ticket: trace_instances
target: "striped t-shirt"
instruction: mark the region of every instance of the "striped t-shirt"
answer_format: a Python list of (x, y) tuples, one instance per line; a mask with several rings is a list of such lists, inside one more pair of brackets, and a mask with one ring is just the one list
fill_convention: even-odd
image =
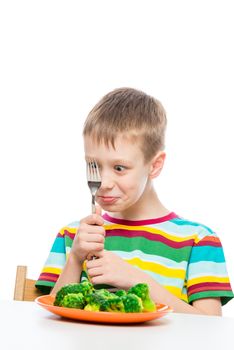
[[(113, 252), (129, 263), (136, 267), (141, 269), (152, 277), (170, 292), (179, 298), (189, 303), (201, 298), (220, 297), (223, 305), (229, 301), (234, 296), (231, 287), (227, 272), (223, 249), (220, 240), (212, 230), (205, 226), (182, 218), (173, 213), (160, 218), (147, 220), (133, 221), (112, 218), (107, 213), (103, 215), (105, 221), (104, 226), (106, 231), (105, 242), (105, 249)], [(76, 222), (63, 228), (57, 235), (47, 260), (36, 284), (37, 287), (45, 292), (49, 292), (50, 288), (54, 286), (65, 264), (72, 246), (73, 240), (80, 224)]]

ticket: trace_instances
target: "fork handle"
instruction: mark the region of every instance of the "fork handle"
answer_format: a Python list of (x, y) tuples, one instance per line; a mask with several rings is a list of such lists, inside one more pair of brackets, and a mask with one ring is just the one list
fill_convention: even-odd
[(96, 213), (95, 200), (95, 195), (92, 195), (92, 214), (95, 214)]
[[(95, 214), (96, 212), (95, 199), (95, 195), (92, 195), (92, 214)], [(91, 253), (90, 253), (87, 258), (87, 260), (92, 260), (97, 259), (97, 257)]]

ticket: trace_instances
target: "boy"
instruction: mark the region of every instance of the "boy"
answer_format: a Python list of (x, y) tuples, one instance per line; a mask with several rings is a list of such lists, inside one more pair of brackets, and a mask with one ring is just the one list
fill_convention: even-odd
[[(96, 213), (62, 229), (57, 236), (45, 266), (36, 284), (40, 290), (53, 287), (52, 293), (56, 293), (64, 284), (76, 282), (85, 277), (84, 264), (90, 280), (95, 285), (105, 284), (120, 289), (127, 289), (140, 281), (149, 284), (151, 296), (156, 302), (169, 305), (177, 312), (200, 314), (221, 315), (221, 305), (229, 301), (233, 295), (226, 269), (222, 246), (216, 234), (204, 225), (185, 220), (170, 211), (160, 202), (152, 182), (160, 173), (165, 162), (164, 141), (166, 125), (166, 114), (160, 102), (140, 91), (128, 88), (115, 90), (104, 96), (88, 115), (83, 132), (86, 161), (91, 158), (96, 159), (101, 175), (102, 183), (95, 199), (99, 205)], [(88, 261), (89, 254), (94, 254), (97, 258)], [(101, 208), (106, 212), (102, 217)]]

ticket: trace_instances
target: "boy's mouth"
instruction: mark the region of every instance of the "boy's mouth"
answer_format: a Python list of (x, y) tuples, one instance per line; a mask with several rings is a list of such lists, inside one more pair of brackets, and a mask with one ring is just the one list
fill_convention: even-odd
[(117, 201), (118, 197), (108, 196), (98, 196), (98, 199), (103, 203), (112, 203), (116, 201)]

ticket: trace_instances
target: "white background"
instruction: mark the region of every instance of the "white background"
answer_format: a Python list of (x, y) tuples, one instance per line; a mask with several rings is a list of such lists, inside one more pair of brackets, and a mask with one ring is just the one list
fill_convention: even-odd
[[(104, 94), (117, 87), (128, 86), (141, 89), (161, 100), (167, 112), (168, 120), (167, 143), (167, 162), (160, 178), (155, 181), (155, 186), (163, 202), (168, 208), (189, 219), (206, 224), (217, 232), (223, 244), (230, 277), (234, 288), (233, 219), (233, 151), (234, 147), (233, 128), (234, 106), (233, 102), (234, 68), (233, 38), (234, 28), (232, 1), (197, 1), (146, 1), (87, 1), (13, 1), (0, 1), (0, 117), (0, 150), (1, 154), (0, 207), (1, 241), (0, 266), (0, 299), (12, 299), (16, 265), (21, 264), (29, 265), (29, 277), (37, 278), (59, 229), (70, 222), (87, 215), (90, 211), (90, 195), (86, 183), (81, 134), (84, 120), (90, 109)], [(224, 309), (224, 314), (234, 316), (234, 303), (232, 300)]]

